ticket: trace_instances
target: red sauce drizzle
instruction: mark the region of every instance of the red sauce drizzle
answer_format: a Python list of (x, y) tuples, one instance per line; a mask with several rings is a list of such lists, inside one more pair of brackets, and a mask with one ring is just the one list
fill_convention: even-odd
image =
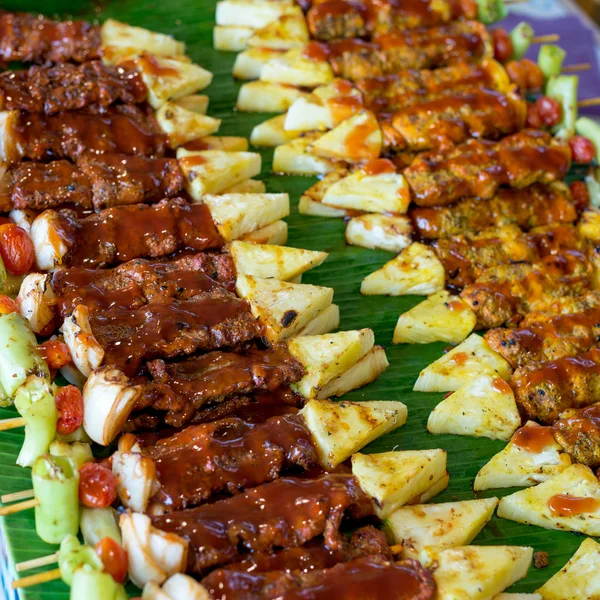
[(549, 510), (554, 516), (561, 517), (569, 517), (583, 514), (596, 512), (600, 507), (600, 502), (594, 498), (576, 497), (565, 494), (559, 494), (551, 497), (548, 503)]
[(531, 453), (540, 453), (555, 443), (554, 435), (552, 427), (538, 426), (526, 426), (518, 429), (513, 436), (510, 443)]

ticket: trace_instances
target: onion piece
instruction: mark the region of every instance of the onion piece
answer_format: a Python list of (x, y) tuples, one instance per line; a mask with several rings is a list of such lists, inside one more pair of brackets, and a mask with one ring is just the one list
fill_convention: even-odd
[(155, 582), (150, 582), (144, 586), (142, 600), (210, 600), (211, 597), (205, 587), (188, 575), (177, 573), (169, 578), (163, 585), (162, 590)]
[(50, 277), (48, 274), (32, 273), (23, 278), (17, 297), (17, 303), (20, 308), (20, 313), (29, 323), (33, 331), (38, 334), (51, 322), (55, 315), (54, 309), (56, 298), (50, 283)]
[(64, 337), (65, 342), (69, 348), (73, 361), (75, 365), (83, 375), (88, 376), (96, 369), (100, 366), (104, 357), (104, 350), (94, 336), (89, 321), (89, 309), (84, 305), (77, 305), (71, 314), (66, 317), (60, 329)]
[(61, 265), (64, 257), (70, 249), (65, 240), (59, 235), (57, 222), (60, 218), (59, 214), (53, 210), (46, 210), (36, 217), (31, 226), (31, 237), (34, 246), (37, 265), (41, 270), (50, 270)]

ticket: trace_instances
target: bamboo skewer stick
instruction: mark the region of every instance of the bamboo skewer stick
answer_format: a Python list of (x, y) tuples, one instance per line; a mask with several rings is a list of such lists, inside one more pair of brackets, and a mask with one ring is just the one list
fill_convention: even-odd
[(60, 570), (59, 568), (29, 576), (12, 581), (12, 588), (15, 589), (24, 588), (54, 580), (60, 579)]
[(560, 35), (558, 34), (547, 34), (549, 35), (544, 35), (536, 36), (531, 39), (531, 43), (536, 44), (541, 43), (545, 43), (556, 42), (560, 40)]
[(0, 497), (0, 501), (2, 504), (6, 504), (26, 499), (33, 498), (35, 494), (33, 489), (30, 489), (22, 491), (4, 495)]
[(14, 418), (0, 420), (0, 431), (8, 430), (25, 426), (25, 419), (21, 417), (16, 417)]
[(39, 505), (39, 500), (36, 498), (32, 498), (32, 499), (5, 506), (0, 508), (0, 516), (4, 516), (24, 511), (35, 507)]
[(568, 73), (586, 71), (592, 68), (590, 63), (576, 63), (576, 64), (564, 66), (562, 69), (562, 73)]
[(58, 563), (59, 551), (55, 552), (55, 553), (45, 556), (18, 563), (15, 566), (17, 572), (19, 572), (53, 564)]
[(595, 97), (597, 98), (592, 98), (584, 100), (579, 101), (577, 104), (578, 107), (587, 107), (600, 106), (600, 97)]

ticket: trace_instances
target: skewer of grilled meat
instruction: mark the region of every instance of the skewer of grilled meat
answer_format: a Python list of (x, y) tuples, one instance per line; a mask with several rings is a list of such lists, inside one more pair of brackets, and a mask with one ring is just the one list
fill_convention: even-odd
[(0, 183), (0, 211), (7, 212), (13, 209), (27, 209), (40, 210), (68, 205), (97, 210), (123, 205), (157, 202), (162, 199), (172, 197), (182, 192), (185, 186), (185, 181), (176, 159), (166, 158), (151, 158), (119, 154), (87, 154), (77, 158), (75, 163), (60, 159), (49, 163), (31, 162), (22, 162), (9, 169)]
[(600, 467), (600, 404), (595, 403), (583, 408), (570, 408), (562, 412), (559, 419), (553, 425), (555, 439), (572, 458), (576, 462), (584, 464), (592, 468)]
[(515, 225), (524, 230), (546, 225), (574, 223), (578, 216), (577, 210), (584, 208), (580, 199), (574, 198), (568, 186), (562, 182), (557, 181), (546, 185), (536, 184), (523, 188), (500, 188), (493, 197), (488, 200), (477, 198), (467, 198), (453, 205), (436, 207), (414, 207), (408, 211), (414, 227), (419, 236), (426, 239), (435, 239), (480, 232), (485, 229)]
[(138, 71), (124, 66), (115, 67), (105, 65), (99, 61), (92, 61), (77, 65), (66, 63), (48, 66), (32, 66), (28, 70), (8, 71), (0, 74), (0, 110), (21, 110), (25, 112), (51, 114), (88, 108), (101, 112), (111, 105), (119, 102), (127, 104), (137, 104), (146, 101), (147, 89)]
[(371, 77), (377, 77), (396, 73), (404, 69), (432, 69), (462, 63), (477, 63), (493, 57), (493, 46), (490, 35), (482, 23), (475, 21), (457, 21), (442, 26), (415, 29), (378, 36), (370, 43), (357, 38), (337, 40), (325, 43), (313, 41), (306, 45), (303, 52), (305, 57), (318, 61), (327, 61), (331, 66), (336, 76), (355, 81)]
[(540, 130), (526, 129), (495, 142), (471, 139), (457, 146), (442, 151), (421, 154), (403, 172), (411, 191), (413, 200), (417, 205), (426, 207), (444, 205), (467, 197), (492, 198), (502, 184), (515, 188), (523, 188), (535, 183), (549, 183), (562, 179), (567, 173), (571, 163), (571, 152), (567, 144)]
[(325, 41), (341, 38), (367, 37), (372, 35), (422, 27), (430, 27), (447, 23), (452, 20), (462, 18), (473, 20), (477, 18), (478, 9), (476, 3), (471, 1), (453, 2), (449, 0), (386, 0), (382, 2), (370, 0), (328, 0), (313, 4), (306, 14), (307, 22), (311, 36), (318, 40)]
[(239, 561), (248, 552), (271, 552), (275, 549), (301, 546), (317, 536), (324, 535), (326, 546), (333, 549), (342, 548), (342, 539), (339, 528), (344, 516), (359, 519), (374, 514), (371, 502), (352, 475), (340, 474), (328, 474), (315, 479), (281, 478), (225, 500), (191, 509), (175, 512), (152, 518), (153, 525), (159, 529), (180, 535), (189, 541), (188, 570), (197, 573), (204, 573), (208, 569)]
[(113, 265), (144, 257), (157, 258), (167, 256), (181, 250), (200, 251), (221, 248), (224, 243), (216, 228), (208, 207), (204, 204), (189, 204), (180, 197), (150, 205), (140, 204), (112, 207), (91, 215), (79, 218), (75, 212), (69, 209), (47, 210), (37, 217), (33, 224), (31, 233), (36, 252), (37, 263), (41, 269), (49, 270), (58, 266), (76, 266), (95, 268)]
[(99, 26), (82, 21), (72, 20), (61, 22), (52, 20), (42, 16), (29, 13), (19, 12), (13, 13), (0, 10), (0, 62), (5, 63), (13, 61), (42, 63), (49, 62), (67, 62), (71, 61), (80, 63), (101, 58), (101, 39)]

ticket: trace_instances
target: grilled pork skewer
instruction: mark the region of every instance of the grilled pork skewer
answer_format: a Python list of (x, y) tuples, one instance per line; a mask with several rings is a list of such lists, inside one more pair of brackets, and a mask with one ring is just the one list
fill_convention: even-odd
[[(553, 425), (555, 439), (575, 461), (593, 468), (600, 467), (600, 404), (596, 403), (582, 408), (570, 408), (562, 412), (559, 419)], [(579, 366), (583, 367), (583, 362), (579, 361)]]

